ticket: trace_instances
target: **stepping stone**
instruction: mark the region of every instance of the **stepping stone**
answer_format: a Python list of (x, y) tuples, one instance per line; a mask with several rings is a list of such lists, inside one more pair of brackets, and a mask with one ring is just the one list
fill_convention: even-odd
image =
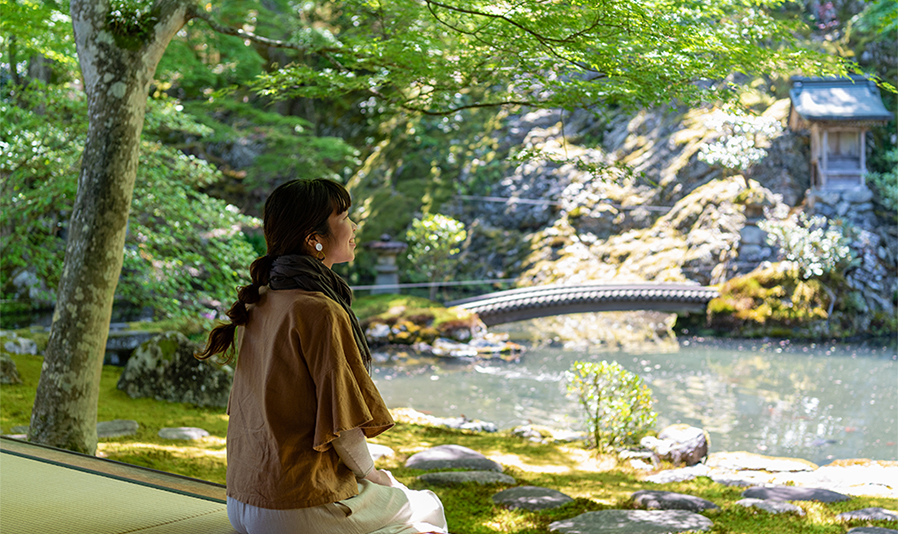
[(714, 503), (704, 499), (689, 495), (665, 491), (642, 490), (634, 493), (631, 498), (638, 509), (649, 510), (685, 510), (695, 512), (699, 512), (710, 509), (718, 509), (719, 507)]
[(727, 486), (731, 486), (750, 487), (756, 484), (751, 481), (736, 477), (736, 478), (730, 476), (713, 474), (713, 472), (709, 477), (715, 482)]
[(711, 470), (703, 464), (695, 464), (697, 465), (687, 467), (665, 470), (645, 478), (646, 481), (659, 484), (692, 480), (698, 476), (709, 476)]
[(507, 484), (511, 485), (516, 484), (515, 479), (508, 475), (491, 471), (467, 471), (463, 472), (448, 472), (426, 473), (418, 477), (418, 479), (428, 484), (435, 486), (454, 486), (469, 483), (476, 483), (480, 485), (495, 484)]
[(793, 504), (782, 501), (757, 499), (753, 498), (745, 498), (734, 503), (740, 506), (757, 508), (764, 510), (772, 514), (790, 513), (795, 513), (801, 516), (805, 515), (804, 510)]
[(116, 420), (97, 422), (97, 432), (98, 438), (110, 438), (126, 436), (136, 434), (139, 428), (139, 424), (135, 421), (131, 420), (116, 419)]
[(808, 488), (788, 486), (775, 486), (773, 487), (752, 487), (743, 492), (742, 496), (748, 498), (754, 498), (767, 500), (790, 501), (815, 501), (827, 503), (837, 502), (849, 500), (849, 496), (829, 490), (816, 488)]
[(382, 445), (371, 443), (367, 443), (367, 447), (372, 458), (375, 461), (381, 458), (390, 458), (394, 456), (395, 452), (392, 448)]
[(858, 527), (852, 529), (847, 532), (847, 534), (898, 534), (898, 530), (891, 529), (879, 527)]
[(723, 452), (710, 454), (705, 464), (709, 467), (732, 471), (751, 470), (772, 472), (791, 472), (814, 471), (819, 468), (816, 464), (802, 459), (783, 457), (774, 457), (745, 452)]
[(442, 445), (411, 455), (404, 467), (426, 470), (447, 469), (453, 468), (483, 471), (490, 471), (503, 472), (503, 467), (499, 464), (490, 460), (480, 453), (468, 448), (454, 444), (452, 445)]
[(158, 434), (162, 439), (183, 440), (196, 440), (209, 435), (208, 431), (200, 428), (190, 427), (176, 427), (172, 428), (162, 428)]
[(521, 508), (533, 511), (547, 509), (556, 508), (574, 500), (572, 498), (556, 490), (542, 487), (528, 486), (520, 486), (507, 489), (493, 495), (492, 499), (494, 503), (514, 509)]
[(687, 531), (706, 531), (711, 529), (713, 522), (704, 516), (691, 512), (680, 510), (665, 510), (655, 511), (633, 510), (606, 510), (594, 512), (588, 512), (573, 518), (554, 522), (549, 525), (549, 531), (573, 534), (671, 534)]
[(866, 508), (857, 510), (841, 513), (836, 516), (836, 519), (844, 521), (857, 519), (858, 520), (877, 520), (898, 521), (898, 512), (881, 508)]

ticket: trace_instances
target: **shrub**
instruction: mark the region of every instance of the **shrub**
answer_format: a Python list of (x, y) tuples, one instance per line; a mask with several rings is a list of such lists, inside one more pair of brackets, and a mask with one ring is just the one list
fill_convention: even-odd
[(566, 374), (569, 395), (576, 398), (585, 416), (586, 426), (591, 433), (598, 451), (603, 452), (614, 447), (638, 444), (640, 438), (654, 426), (657, 416), (653, 408), (654, 400), (650, 389), (639, 376), (626, 370), (619, 363), (603, 361), (599, 363), (576, 361)]
[(898, 148), (894, 148), (884, 153), (884, 159), (891, 165), (891, 170), (886, 172), (874, 172), (866, 174), (866, 181), (877, 194), (875, 196), (876, 201), (883, 206), (887, 212), (894, 215), (898, 207)]
[(748, 169), (751, 165), (761, 160), (767, 155), (767, 151), (760, 146), (762, 137), (768, 139), (782, 132), (782, 126), (779, 120), (771, 117), (757, 117), (740, 113), (727, 113), (717, 109), (706, 122), (707, 126), (720, 132), (720, 137), (713, 142), (702, 145), (698, 155), (698, 159), (710, 165), (719, 165), (725, 169), (730, 169), (736, 171)]
[[(124, 249), (123, 266), (115, 297), (139, 308), (152, 307), (157, 317), (173, 317), (194, 313), (214, 314), (208, 308), (232, 301), (235, 286), (246, 281), (247, 267), (255, 256), (241, 229), (258, 225), (258, 220), (242, 215), (236, 207), (200, 192), (223, 178), (221, 173), (206, 161), (185, 154), (158, 140), (175, 133), (201, 137), (210, 131), (192, 119), (172, 99), (149, 100), (146, 121)], [(0, 293), (5, 301), (20, 298), (21, 291), (11, 281), (21, 274), (32, 274), (36, 283), (27, 296), (30, 306), (51, 303), (62, 272), (67, 229), (77, 189), (80, 154), (86, 138), (87, 104), (82, 95), (54, 86), (22, 95), (29, 105), (21, 108), (16, 102), (0, 99), (0, 122), (17, 125), (17, 129), (0, 134), (0, 172), (3, 193), (0, 197), (0, 247), (4, 251), (0, 268)]]
[[(408, 258), (417, 274), (422, 275), (432, 283), (444, 280), (454, 267), (451, 257), (459, 252), (459, 245), (468, 237), (464, 224), (452, 218), (438, 214), (428, 214), (419, 219), (414, 219), (406, 237), (410, 245), (408, 254)], [(430, 299), (435, 300), (437, 285), (432, 285), (430, 289)]]
[(797, 215), (784, 220), (768, 219), (760, 222), (759, 227), (767, 233), (767, 242), (780, 248), (783, 259), (793, 263), (805, 280), (815, 277), (821, 277), (830, 273), (840, 273), (849, 267), (853, 258), (853, 254), (849, 246), (850, 240), (845, 234), (844, 228), (839, 225), (828, 223), (826, 218), (821, 216), (808, 217), (803, 211)]

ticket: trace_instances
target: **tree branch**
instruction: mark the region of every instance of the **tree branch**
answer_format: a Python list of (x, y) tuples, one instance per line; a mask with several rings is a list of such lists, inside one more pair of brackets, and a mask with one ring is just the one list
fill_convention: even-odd
[(434, 111), (423, 108), (413, 106), (403, 103), (399, 104), (403, 109), (429, 116), (444, 116), (452, 114), (462, 110), (476, 108), (490, 108), (514, 105), (533, 106), (539, 106), (544, 103), (536, 100), (528, 101), (521, 101), (510, 100), (506, 101), (482, 103), (478, 103), (455, 107), (439, 111)]
[(256, 43), (275, 48), (281, 48), (290, 49), (302, 52), (315, 52), (320, 53), (332, 60), (327, 54), (330, 52), (337, 52), (338, 48), (331, 48), (313, 49), (287, 41), (268, 38), (242, 29), (223, 25), (214, 20), (211, 15), (199, 8), (192, 6), (188, 12), (188, 19), (197, 18), (203, 20), (209, 25), (211, 29), (219, 33), (239, 37)]

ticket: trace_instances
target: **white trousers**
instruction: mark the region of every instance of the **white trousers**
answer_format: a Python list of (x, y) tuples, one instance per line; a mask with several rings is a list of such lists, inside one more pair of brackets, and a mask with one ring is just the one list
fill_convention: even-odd
[(228, 517), (233, 527), (241, 534), (414, 534), (430, 531), (444, 533), (448, 531), (442, 504), (437, 496), (430, 490), (411, 490), (396, 481), (393, 487), (382, 486), (361, 478), (358, 482), (359, 494), (345, 500), (309, 508), (282, 510), (265, 509), (249, 505), (228, 497), (227, 502)]

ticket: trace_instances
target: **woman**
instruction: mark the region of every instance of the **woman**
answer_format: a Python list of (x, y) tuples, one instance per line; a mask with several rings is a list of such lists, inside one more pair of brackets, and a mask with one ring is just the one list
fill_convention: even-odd
[(263, 220), (267, 254), (251, 263), (252, 284), (239, 289), (238, 300), (227, 313), (232, 323), (218, 326), (210, 334), (207, 346), (197, 357), (203, 359), (219, 354), (232, 358), (236, 340), (238, 358), (228, 407), (227, 460), (227, 511), (233, 527), (242, 534), (322, 533), (359, 534), (408, 534), (428, 531), (447, 532), (441, 501), (431, 491), (412, 491), (396, 481), (389, 472), (375, 469), (365, 441), (389, 429), (394, 423), (369, 374), (371, 358), (364, 335), (350, 307), (352, 296), (347, 284), (330, 267), (354, 259), (356, 225), (349, 219), (350, 196), (337, 182), (319, 179), (290, 181), (275, 189), (265, 203)]

